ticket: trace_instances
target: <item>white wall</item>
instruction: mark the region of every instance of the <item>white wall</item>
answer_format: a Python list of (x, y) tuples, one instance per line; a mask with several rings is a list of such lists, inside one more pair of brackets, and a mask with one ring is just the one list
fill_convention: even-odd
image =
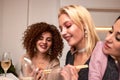
[(62, 6), (63, 6), (71, 4), (75, 4), (82, 5), (88, 8), (119, 8), (120, 10), (120, 4), (119, 6), (120, 2), (119, 0), (60, 0), (61, 2), (60, 1), (61, 5)]
[[(57, 15), (59, 7), (70, 4), (80, 4), (86, 7), (87, 8), (100, 8), (105, 9), (103, 8), (110, 9), (120, 9), (120, 4), (119, 6), (120, 0), (83, 0), (29, 0), (29, 8), (28, 5), (28, 0), (0, 0), (0, 36), (0, 52), (6, 51), (10, 51), (12, 54), (13, 61), (14, 65), (16, 65), (18, 64), (18, 60), (20, 56), (24, 53), (25, 53), (25, 51), (22, 46), (22, 42), (21, 40), (23, 35), (22, 34), (26, 28), (27, 24), (29, 24), (28, 25), (36, 22), (45, 21), (49, 23), (54, 24), (57, 26), (58, 26), (58, 22)], [(94, 11), (90, 11), (96, 25), (97, 26), (111, 26), (116, 18), (116, 17), (120, 15), (120, 12), (104, 12)], [(63, 52), (63, 56), (61, 59), (61, 66), (65, 65), (64, 64), (66, 54), (69, 48), (65, 41), (65, 47)], [(99, 36), (103, 39), (104, 39), (105, 36)], [(26, 12), (29, 11), (29, 14)], [(28, 22), (27, 20), (28, 18)]]
[(29, 5), (29, 24), (31, 24), (37, 22), (44, 21), (49, 23), (54, 24), (57, 26), (58, 26), (57, 16), (57, 12), (59, 8), (59, 4), (60, 6), (59, 1), (60, 0), (30, 0)]
[(3, 19), (2, 26), (3, 24), (2, 29), (2, 48), (1, 52), (7, 51), (11, 52), (12, 56), (13, 64), (15, 64), (15, 66), (17, 65), (19, 57), (24, 53), (24, 51), (21, 44), (22, 44), (21, 42), (22, 34), (26, 27), (26, 21), (27, 9), (26, 11), (27, 7), (27, 0), (3, 0), (2, 6), (3, 10), (3, 17), (2, 21)]
[[(80, 5), (78, 4), (85, 6), (87, 8), (103, 9), (119, 9), (120, 10), (120, 4), (120, 0), (61, 0), (61, 6), (64, 6), (70, 4), (76, 4)], [(96, 25), (96, 26), (100, 26), (104, 25), (105, 26), (109, 26), (113, 24), (113, 22), (116, 18), (117, 17), (120, 15), (120, 12), (119, 10), (119, 12), (106, 12), (102, 11), (104, 12), (99, 11), (101, 12), (97, 11), (99, 12), (95, 11), (90, 11), (91, 14), (93, 18)]]

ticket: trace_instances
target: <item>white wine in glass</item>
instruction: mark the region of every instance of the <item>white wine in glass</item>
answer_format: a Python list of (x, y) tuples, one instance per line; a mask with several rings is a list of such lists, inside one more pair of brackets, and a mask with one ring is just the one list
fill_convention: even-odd
[(9, 52), (5, 52), (6, 53), (3, 53), (1, 62), (1, 66), (3, 69), (5, 74), (5, 78), (6, 76), (7, 70), (10, 68), (11, 64), (11, 56)]

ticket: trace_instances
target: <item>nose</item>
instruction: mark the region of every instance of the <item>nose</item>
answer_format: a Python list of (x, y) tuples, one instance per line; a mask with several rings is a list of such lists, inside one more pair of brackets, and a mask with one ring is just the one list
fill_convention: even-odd
[(112, 42), (113, 41), (114, 35), (112, 34), (110, 34), (106, 36), (105, 40), (109, 42)]
[(43, 39), (43, 43), (47, 43), (47, 40), (45, 39)]
[(62, 28), (61, 33), (62, 37), (63, 36), (67, 33), (67, 29), (66, 28)]

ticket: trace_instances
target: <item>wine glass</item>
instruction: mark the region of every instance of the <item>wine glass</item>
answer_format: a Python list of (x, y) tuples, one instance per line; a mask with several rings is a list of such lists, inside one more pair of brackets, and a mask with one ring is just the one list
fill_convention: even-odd
[(2, 55), (1, 66), (4, 71), (5, 75), (6, 78), (7, 69), (8, 70), (10, 68), (11, 64), (11, 56), (9, 52), (4, 52)]
[(49, 69), (44, 72), (44, 73), (48, 74), (47, 77), (47, 79), (45, 80), (63, 80), (63, 78), (60, 74), (60, 72), (62, 68), (63, 67), (57, 67), (59, 68), (50, 69), (49, 71)]
[(33, 80), (33, 75), (31, 74), (33, 71), (33, 66), (31, 60), (28, 58), (24, 57), (21, 63), (21, 69), (20, 73), (21, 71), (20, 76), (20, 80)]

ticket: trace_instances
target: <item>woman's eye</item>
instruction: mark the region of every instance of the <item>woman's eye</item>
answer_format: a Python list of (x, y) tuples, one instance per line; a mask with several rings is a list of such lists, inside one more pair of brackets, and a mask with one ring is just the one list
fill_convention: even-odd
[(72, 25), (68, 25), (68, 26), (65, 27), (67, 28), (72, 27), (70, 26)]
[(51, 39), (47, 39), (48, 42), (51, 42), (53, 40)]
[(120, 32), (117, 32), (116, 35), (116, 40), (119, 41), (120, 41)]
[(52, 37), (49, 37), (45, 39), (47, 40), (45, 41), (52, 42)]
[(111, 30), (110, 29), (109, 34), (112, 34), (114, 32)]
[(66, 29), (67, 28), (68, 28), (72, 26), (72, 23), (68, 22), (65, 24)]
[(43, 37), (40, 37), (39, 40), (43, 40)]

